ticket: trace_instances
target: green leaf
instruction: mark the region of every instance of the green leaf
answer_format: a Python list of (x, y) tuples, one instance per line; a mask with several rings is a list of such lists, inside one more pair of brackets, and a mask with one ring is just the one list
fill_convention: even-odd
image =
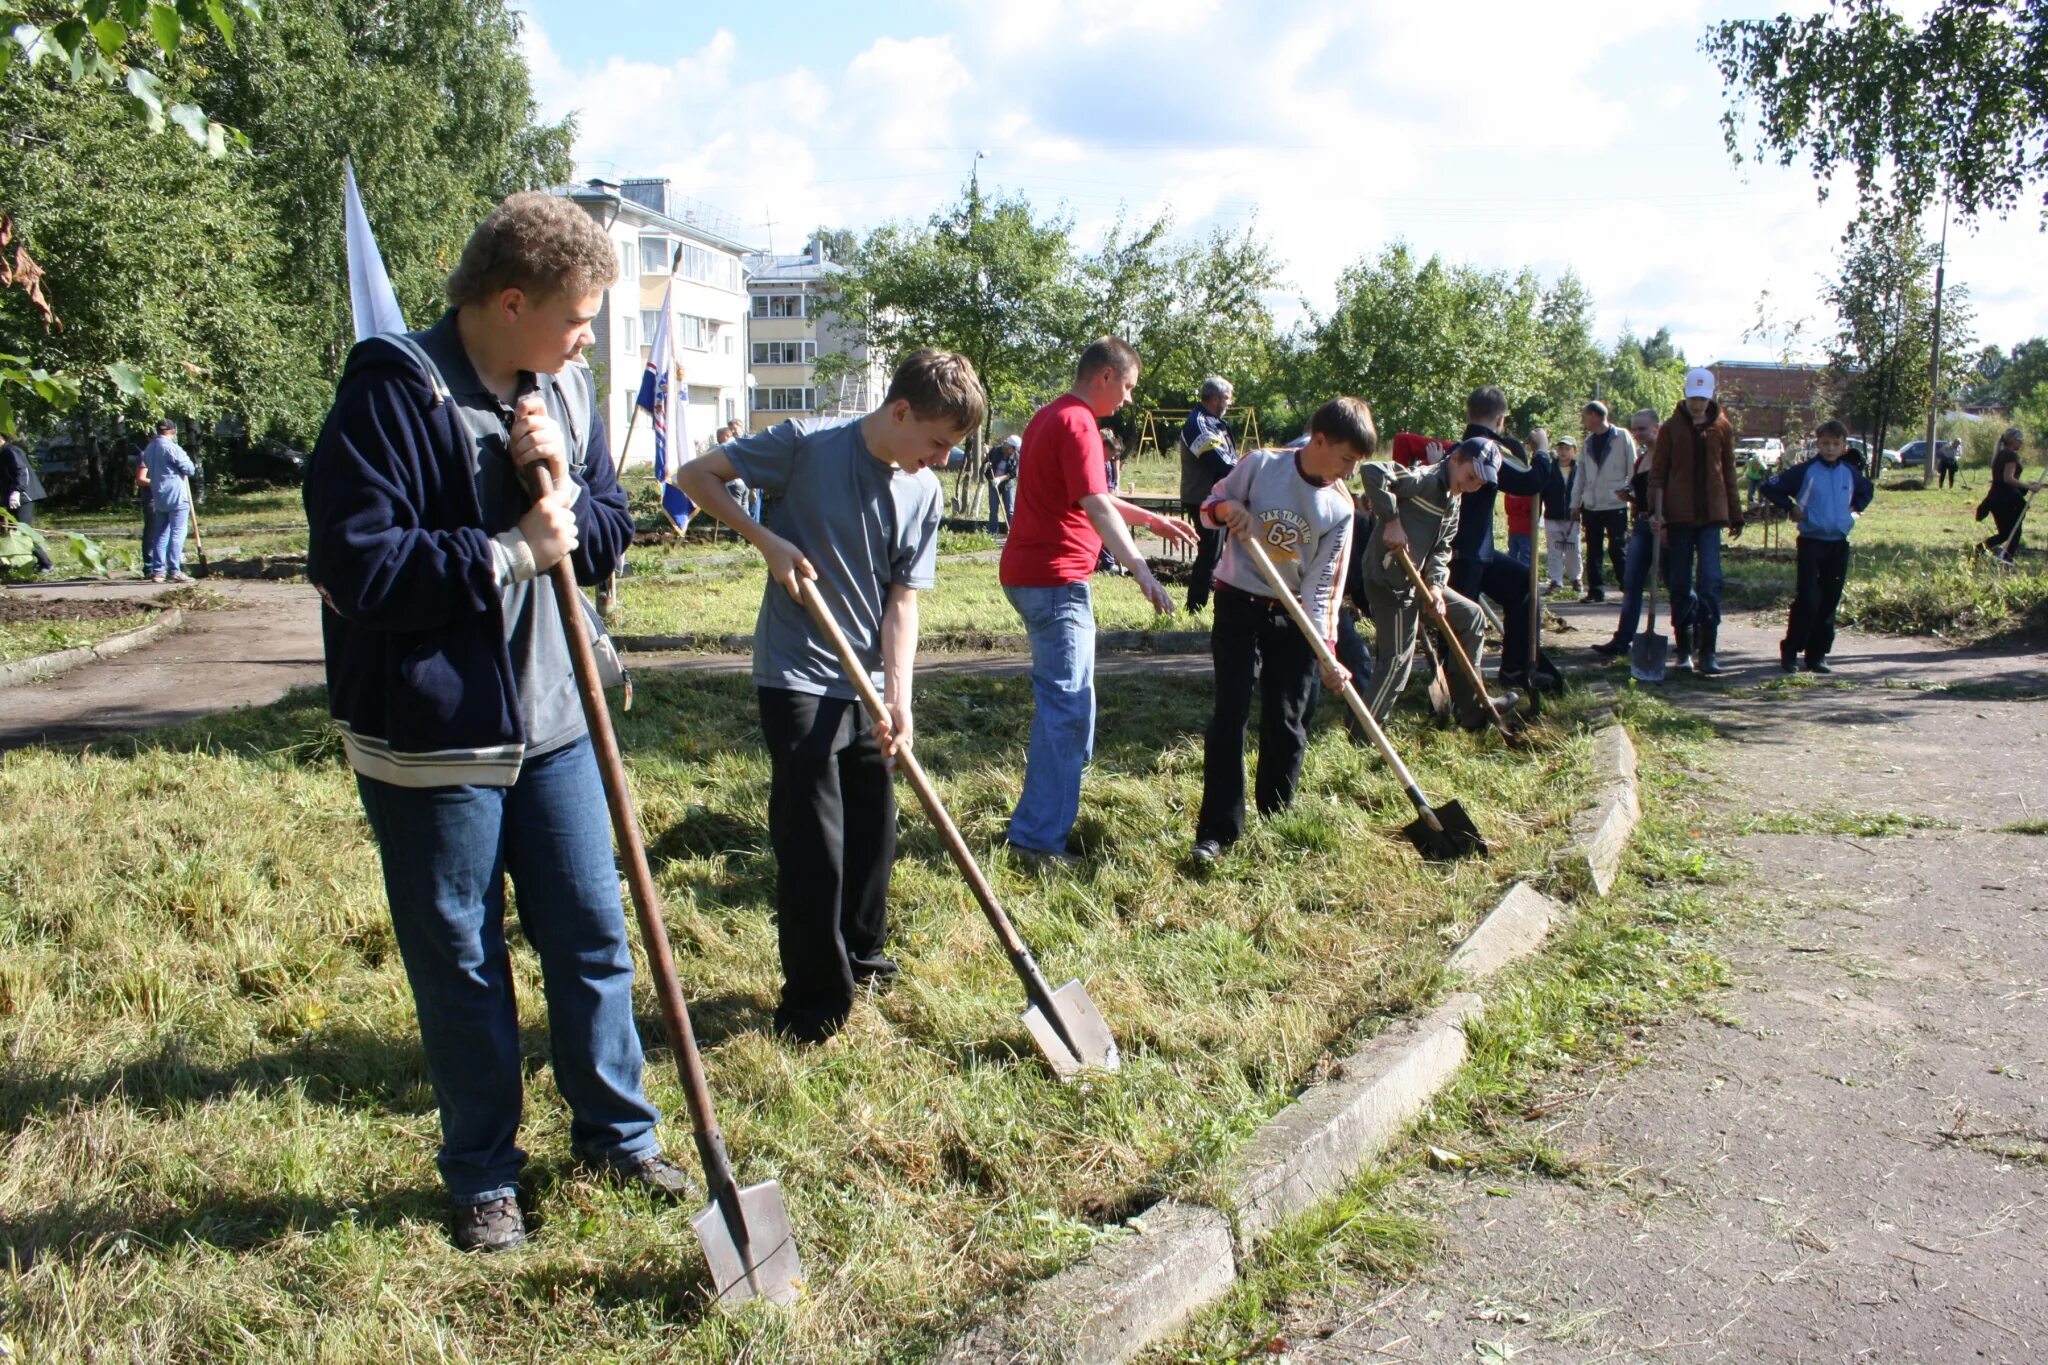
[(235, 34), (235, 20), (232, 12), (222, 0), (207, 0), (207, 10), (215, 27), (230, 50), (234, 50)]
[(147, 383), (150, 377), (131, 363), (118, 361), (105, 366), (107, 375), (122, 395), (130, 399), (141, 400), (148, 397)]
[(167, 55), (175, 55), (182, 35), (183, 22), (173, 6), (161, 3), (150, 3), (148, 11), (148, 21), (154, 39)]
[(110, 59), (115, 57), (127, 40), (129, 30), (117, 20), (110, 18), (103, 18), (91, 24), (91, 31), (103, 56)]
[(116, 11), (122, 22), (131, 29), (140, 27), (146, 15), (148, 6), (147, 0), (117, 0)]
[(4, 393), (0, 393), (0, 432), (10, 437), (17, 435), (14, 418), (14, 410), (11, 401)]
[(155, 132), (162, 130), (164, 123), (162, 96), (162, 82), (152, 72), (140, 67), (129, 67), (126, 79), (126, 86), (131, 96), (142, 106), (150, 131)]
[(88, 23), (96, 25), (107, 17), (111, 6), (111, 0), (86, 0), (81, 9), (81, 13)]
[(204, 148), (208, 143), (208, 120), (203, 110), (193, 104), (181, 102), (172, 105), (165, 111), (170, 120), (183, 129), (196, 145)]

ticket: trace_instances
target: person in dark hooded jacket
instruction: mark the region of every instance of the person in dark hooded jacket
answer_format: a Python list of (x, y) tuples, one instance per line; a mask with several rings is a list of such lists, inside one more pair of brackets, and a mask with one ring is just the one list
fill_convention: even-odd
[(1529, 673), (1528, 568), (1493, 550), (1494, 503), (1496, 492), (1540, 496), (1554, 468), (1548, 455), (1531, 455), (1520, 441), (1499, 431), (1508, 415), (1508, 402), (1502, 389), (1489, 385), (1474, 391), (1467, 399), (1468, 424), (1462, 440), (1492, 440), (1501, 453), (1495, 481), (1487, 482), (1463, 498), (1456, 535), (1452, 543), (1451, 589), (1465, 598), (1476, 600), (1482, 593), (1499, 604), (1503, 627), (1501, 681), (1505, 687), (1530, 687)]
[(1652, 455), (1648, 487), (1651, 504), (1651, 524), (1668, 547), (1671, 615), (1681, 667), (1690, 656), (1695, 673), (1714, 677), (1723, 672), (1716, 655), (1720, 614), (1722, 532), (1739, 539), (1743, 528), (1743, 507), (1734, 452), (1734, 429), (1714, 399), (1716, 380), (1711, 370), (1695, 367), (1686, 375), (1684, 400), (1660, 429)]

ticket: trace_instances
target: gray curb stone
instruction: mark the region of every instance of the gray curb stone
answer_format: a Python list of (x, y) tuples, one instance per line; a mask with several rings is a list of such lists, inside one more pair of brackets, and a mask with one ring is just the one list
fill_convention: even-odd
[(1516, 882), (1503, 899), (1448, 960), (1447, 969), (1475, 981), (1490, 975), (1504, 966), (1539, 949), (1549, 932), (1570, 914), (1566, 907), (1523, 882)]
[(1483, 1010), (1478, 994), (1462, 993), (1450, 998), (1422, 1020), (1397, 1023), (1340, 1064), (1336, 1077), (1316, 1085), (1262, 1127), (1225, 1177), (1225, 1204), (1234, 1212), (1239, 1247), (1247, 1252), (1283, 1222), (1311, 1208), (1344, 1187), (1368, 1158), (1383, 1150), (1458, 1068), (1468, 1052), (1463, 1025)]
[(0, 666), (0, 688), (30, 684), (65, 673), (94, 661), (114, 658), (152, 643), (183, 626), (183, 608), (173, 608), (149, 624), (93, 644), (23, 659)]
[[(1466, 1024), (1485, 1009), (1481, 994), (1454, 994), (1421, 1020), (1400, 1021), (1341, 1062), (1332, 1078), (1313, 1086), (1261, 1128), (1223, 1176), (1221, 1202), (1232, 1215), (1170, 1199), (1131, 1223), (1131, 1234), (1106, 1240), (1074, 1266), (1026, 1291), (1021, 1309), (973, 1330), (936, 1357), (944, 1365), (1119, 1365), (1176, 1330), (1234, 1286), (1238, 1261), (1281, 1224), (1339, 1191), (1423, 1110), (1467, 1057)], [(1573, 823), (1579, 835), (1567, 852), (1605, 896), (1638, 817), (1636, 752), (1623, 727), (1611, 723), (1595, 736), (1593, 760), (1600, 798)], [(1519, 881), (1447, 961), (1448, 969), (1477, 981), (1536, 951), (1571, 910)]]
[(1222, 1213), (1168, 1199), (1131, 1222), (1132, 1233), (1103, 1242), (1072, 1267), (1031, 1290), (1017, 1314), (984, 1325), (953, 1345), (940, 1359), (946, 1365), (1051, 1365), (1070, 1362), (1124, 1361), (1181, 1327), (1196, 1311), (1226, 1294), (1237, 1278), (1230, 1228)]

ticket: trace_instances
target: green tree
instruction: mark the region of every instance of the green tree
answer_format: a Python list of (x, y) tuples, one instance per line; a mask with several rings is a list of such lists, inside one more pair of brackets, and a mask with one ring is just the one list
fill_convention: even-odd
[(1674, 411), (1683, 393), (1683, 382), (1688, 363), (1682, 351), (1673, 343), (1667, 328), (1661, 328), (1649, 338), (1639, 338), (1626, 329), (1617, 340), (1609, 356), (1600, 387), (1601, 397), (1618, 419), (1624, 420), (1636, 411), (1647, 408), (1666, 418)]
[(1295, 383), (1323, 394), (1352, 393), (1371, 401), (1383, 432), (1407, 430), (1438, 436), (1463, 431), (1465, 396), (1480, 384), (1499, 384), (1514, 403), (1541, 391), (1548, 376), (1539, 316), (1543, 296), (1533, 272), (1490, 271), (1466, 264), (1448, 265), (1435, 255), (1420, 263), (1406, 243), (1395, 243), (1374, 259), (1354, 264), (1340, 277), (1334, 311), (1314, 320)]
[(1939, 0), (1917, 26), (1882, 0), (1833, 0), (1819, 14), (1721, 22), (1708, 29), (1701, 46), (1721, 72), (1729, 102), (1722, 119), (1728, 151), (1740, 162), (1747, 128), (1753, 127), (1753, 155), (1787, 165), (1805, 157), (1824, 197), (1837, 169), (1852, 169), (1862, 201), (1884, 198), (1895, 213), (1918, 213), (1937, 197), (1948, 197), (1964, 219), (2009, 213), (2025, 190), (2048, 174), (2048, 7), (2039, 0)]
[(1540, 389), (1521, 401), (1514, 416), (1525, 430), (1541, 425), (1551, 426), (1553, 438), (1593, 397), (1607, 360), (1594, 336), (1594, 308), (1591, 293), (1574, 271), (1566, 270), (1543, 297), (1538, 317), (1544, 373)]
[[(1822, 297), (1836, 312), (1837, 330), (1825, 347), (1839, 416), (1872, 435), (1881, 449), (1891, 428), (1924, 416), (1938, 396), (1930, 390), (1930, 358), (1936, 253), (1912, 217), (1899, 217), (1888, 224), (1860, 223), (1841, 253), (1837, 276), (1823, 288)], [(1941, 396), (1956, 393), (1974, 361), (1968, 289), (1951, 285), (1943, 299), (1943, 372)]]

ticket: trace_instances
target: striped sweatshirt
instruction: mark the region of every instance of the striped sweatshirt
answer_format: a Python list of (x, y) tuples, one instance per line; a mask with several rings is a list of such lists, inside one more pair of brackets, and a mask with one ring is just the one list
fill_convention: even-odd
[[(1300, 469), (1298, 450), (1260, 450), (1249, 453), (1212, 489), (1203, 509), (1225, 500), (1244, 503), (1252, 514), (1258, 534), (1276, 568), (1326, 638), (1334, 638), (1352, 528), (1353, 499), (1342, 485), (1313, 483)], [(1225, 539), (1215, 578), (1245, 593), (1270, 598), (1273, 590), (1231, 535)]]

